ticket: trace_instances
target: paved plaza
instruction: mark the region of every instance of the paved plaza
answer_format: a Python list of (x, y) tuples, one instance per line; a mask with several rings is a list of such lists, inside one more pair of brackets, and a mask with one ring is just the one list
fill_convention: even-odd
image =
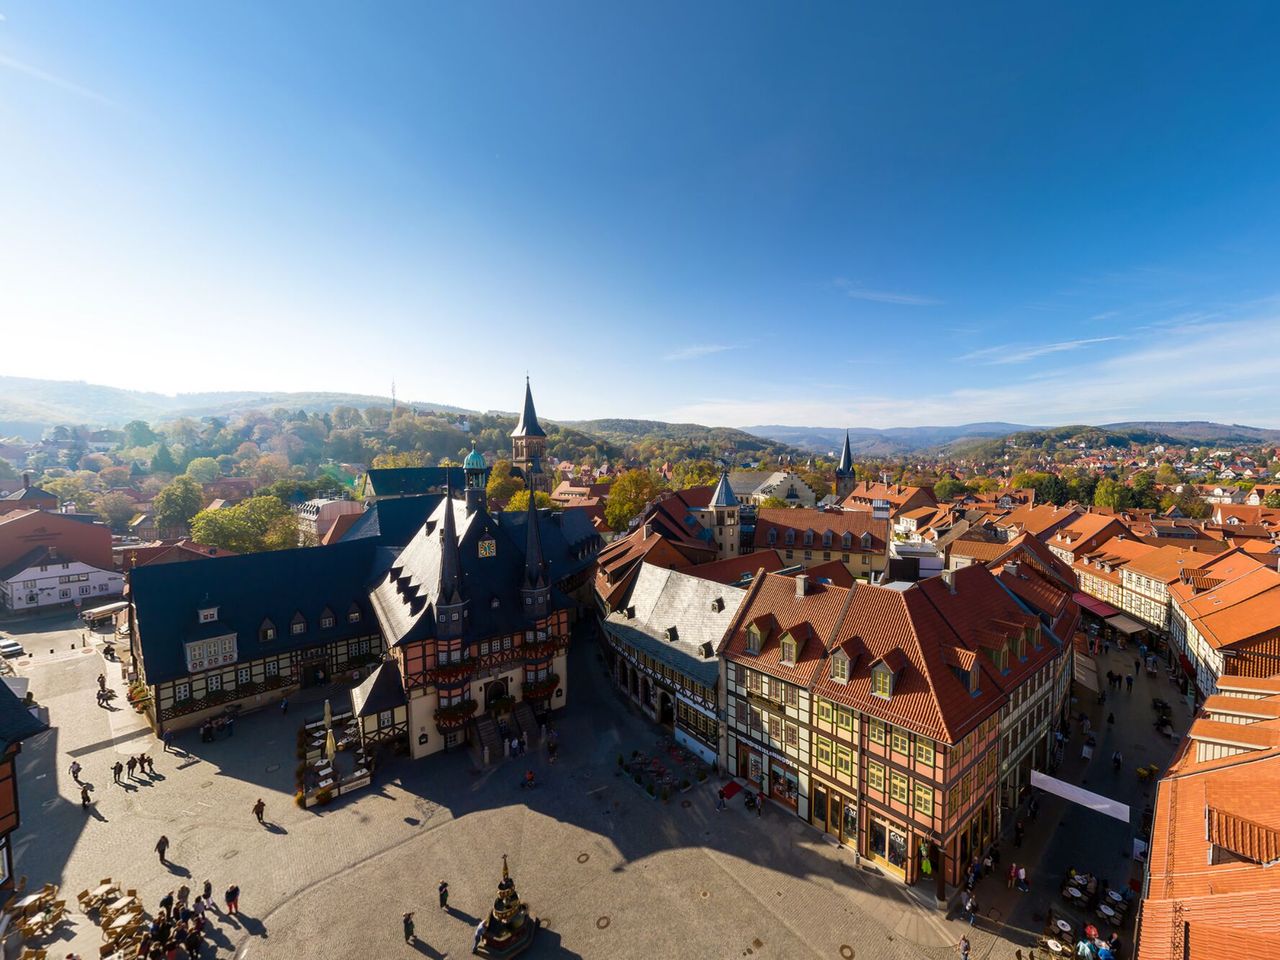
[[(68, 619), (3, 625), (35, 655), (17, 666), (49, 713), (53, 729), (25, 745), (20, 759), (23, 821), (15, 847), (16, 870), (34, 885), (55, 880), (69, 898), (108, 875), (137, 890), (150, 911), (168, 890), (209, 879), (218, 895), (233, 881), (243, 889), (239, 919), (215, 918), (211, 943), (221, 958), (469, 956), (473, 928), (491, 905), (505, 852), (520, 894), (545, 926), (529, 957), (953, 957), (966, 925), (931, 909), (902, 887), (855, 866), (852, 854), (778, 808), (758, 818), (736, 799), (723, 814), (714, 811), (715, 779), (661, 803), (615, 773), (618, 753), (653, 748), (657, 731), (614, 697), (592, 643), (577, 642), (572, 654), (570, 704), (560, 718), (560, 762), (549, 764), (544, 753), (478, 770), (468, 752), (389, 762), (377, 771), (372, 789), (307, 812), (292, 803), (296, 729), (306, 716), (319, 715), (324, 690), (294, 700), (287, 717), (274, 708), (243, 716), (231, 737), (204, 744), (194, 730), (176, 737), (177, 753), (166, 753), (124, 699), (117, 665), (103, 660), (98, 645), (80, 648), (81, 631)], [(1019, 895), (990, 880), (979, 891), (989, 918), (971, 934), (975, 956), (1011, 956), (1041, 929), (1033, 917), (1056, 899), (1059, 863), (1109, 872), (1126, 832), (1047, 801), (1023, 845), (1027, 855), (1044, 856), (1045, 874), (1032, 873), (1032, 894)], [(1141, 759), (1167, 761), (1169, 746), (1153, 741), (1145, 677), (1127, 704), (1119, 695), (1117, 733), (1127, 757), (1124, 774), (1112, 781), (1108, 740), (1101, 739), (1091, 768), (1066, 767), (1063, 775), (1129, 802), (1138, 788), (1131, 769)], [(116, 758), (141, 752), (154, 756), (157, 776), (114, 786), (109, 768)], [(51, 957), (73, 950), (96, 957), (101, 934), (78, 914), (72, 934), (52, 944)], [(66, 767), (75, 758), (83, 764), (96, 801), (86, 814)], [(96, 676), (105, 669), (119, 695), (113, 711), (95, 707)], [(419, 943), (404, 944), (399, 918), (414, 909)], [(438, 910), (435, 887), (442, 878), (450, 883), (450, 911)], [(171, 840), (168, 869), (159, 863), (153, 847), (162, 833)], [(526, 767), (534, 769), (540, 785), (528, 792), (517, 785)], [(250, 808), (260, 796), (266, 803), (266, 827), (256, 823)], [(1016, 857), (1005, 842), (1005, 864)], [(331, 687), (335, 705), (346, 695)]]

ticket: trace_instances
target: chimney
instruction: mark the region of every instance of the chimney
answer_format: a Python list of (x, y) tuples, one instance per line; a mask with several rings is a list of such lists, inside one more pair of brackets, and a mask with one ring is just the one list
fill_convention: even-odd
[(23, 472), (23, 489), (30, 489), (30, 477), (29, 473)]
[(653, 527), (652, 523), (646, 523), (642, 526), (641, 531), (642, 539), (648, 539), (653, 533)]
[(795, 577), (795, 598), (800, 599), (805, 597), (808, 585), (808, 578), (807, 574), (800, 574)]
[(949, 594), (954, 595), (956, 594), (956, 588), (954, 578), (954, 571), (948, 571), (943, 571), (941, 575), (943, 580), (947, 587)]

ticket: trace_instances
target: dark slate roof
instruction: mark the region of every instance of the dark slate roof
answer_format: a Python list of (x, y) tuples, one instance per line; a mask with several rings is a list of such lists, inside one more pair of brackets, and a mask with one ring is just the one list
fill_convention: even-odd
[(846, 433), (840, 459), (836, 469), (837, 475), (847, 476), (853, 474), (853, 467), (850, 444), (849, 434), (847, 430)]
[(427, 494), (418, 496), (409, 496), (373, 502), (346, 532), (341, 536), (339, 543), (372, 538), (384, 546), (403, 547), (422, 526), (443, 498), (444, 494)]
[(57, 496), (49, 492), (37, 487), (23, 487), (8, 495), (4, 499), (11, 501), (31, 501), (50, 502), (57, 503)]
[(368, 470), (366, 475), (368, 491), (367, 495), (377, 497), (421, 495), (441, 491), (449, 484), (458, 489), (465, 488), (465, 470), (461, 467), (409, 467), (405, 468), (376, 468)]
[(532, 398), (530, 384), (526, 378), (526, 391), (523, 408), (518, 424), (510, 435), (512, 437), (546, 437), (545, 433), (538, 421)]
[[(187, 675), (184, 642), (235, 631), (240, 662), (340, 639), (367, 635), (376, 628), (367, 593), (370, 583), (381, 573), (377, 540), (367, 539), (347, 543), (139, 567), (132, 572), (130, 591), (136, 614), (146, 677), (151, 684)], [(218, 622), (202, 625), (198, 621), (198, 610), (212, 605), (218, 608)], [(293, 636), (289, 625), (298, 612), (307, 620), (307, 632)], [(275, 626), (276, 638), (262, 641), (260, 629), (267, 618)], [(326, 608), (335, 616), (334, 626), (323, 630), (319, 624)], [(350, 623), (347, 617), (353, 605), (361, 612), (360, 622)]]
[(711, 496), (710, 506), (717, 507), (730, 507), (739, 506), (739, 501), (730, 486), (728, 472), (724, 471)]
[(354, 715), (358, 717), (371, 716), (383, 711), (406, 705), (401, 675), (397, 664), (394, 660), (385, 661), (356, 688), (351, 691), (351, 698)]
[[(440, 600), (442, 564), (445, 551), (442, 541), (444, 511), (451, 508), (456, 532), (461, 596), (467, 603), (467, 622), (462, 634), (465, 641), (474, 642), (524, 629), (522, 588), (524, 581), (524, 541), (510, 522), (500, 523), (484, 509), (468, 514), (464, 501), (443, 500), (425, 525), (404, 548), (371, 593), (371, 601), (388, 646), (435, 636), (435, 609)], [(561, 591), (551, 589), (551, 608), (560, 610), (573, 604)], [(479, 542), (491, 536), (497, 546), (493, 557), (480, 557)], [(552, 569), (553, 581), (565, 575)]]
[(48, 725), (35, 717), (30, 711), (5, 683), (0, 682), (0, 755), (6, 753), (11, 745), (38, 734), (48, 729)]
[[(600, 546), (600, 537), (592, 524), (588, 512), (582, 508), (569, 508), (558, 513), (542, 509), (538, 511), (541, 548), (550, 582), (557, 583), (579, 572), (593, 563)], [(524, 511), (498, 513), (495, 518), (503, 530), (507, 531), (512, 541), (523, 545), (527, 544), (527, 515)]]
[(27, 569), (45, 562), (52, 554), (52, 550), (47, 546), (39, 546), (30, 550), (6, 566), (0, 569), (0, 581), (6, 581)]

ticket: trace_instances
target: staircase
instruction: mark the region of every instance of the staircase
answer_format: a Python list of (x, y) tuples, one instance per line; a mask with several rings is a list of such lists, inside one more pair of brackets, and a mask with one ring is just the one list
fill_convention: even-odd
[(537, 746), (539, 739), (539, 725), (532, 709), (528, 702), (522, 700), (516, 703), (512, 715), (514, 721), (526, 738), (529, 749)]
[(483, 761), (484, 751), (487, 747), (490, 763), (496, 763), (502, 760), (504, 756), (503, 745), (493, 718), (487, 714), (481, 714), (473, 721), (476, 734), (476, 740), (480, 747), (480, 756)]

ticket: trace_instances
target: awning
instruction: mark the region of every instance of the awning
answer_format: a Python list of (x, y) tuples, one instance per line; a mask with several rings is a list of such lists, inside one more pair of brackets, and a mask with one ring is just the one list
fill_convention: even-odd
[(1115, 629), (1127, 635), (1137, 634), (1148, 630), (1147, 626), (1134, 620), (1126, 615), (1121, 614), (1107, 618), (1106, 622)]
[(1130, 822), (1130, 811), (1127, 805), (1060, 780), (1050, 777), (1042, 772), (1033, 770), (1031, 774), (1031, 785), (1039, 788), (1102, 814), (1123, 821), (1127, 826)]
[(1077, 650), (1074, 655), (1074, 679), (1087, 689), (1096, 693), (1100, 691), (1096, 665), (1092, 657)]
[(1104, 619), (1119, 615), (1119, 611), (1109, 604), (1088, 594), (1081, 592), (1075, 592), (1073, 598), (1081, 607)]

